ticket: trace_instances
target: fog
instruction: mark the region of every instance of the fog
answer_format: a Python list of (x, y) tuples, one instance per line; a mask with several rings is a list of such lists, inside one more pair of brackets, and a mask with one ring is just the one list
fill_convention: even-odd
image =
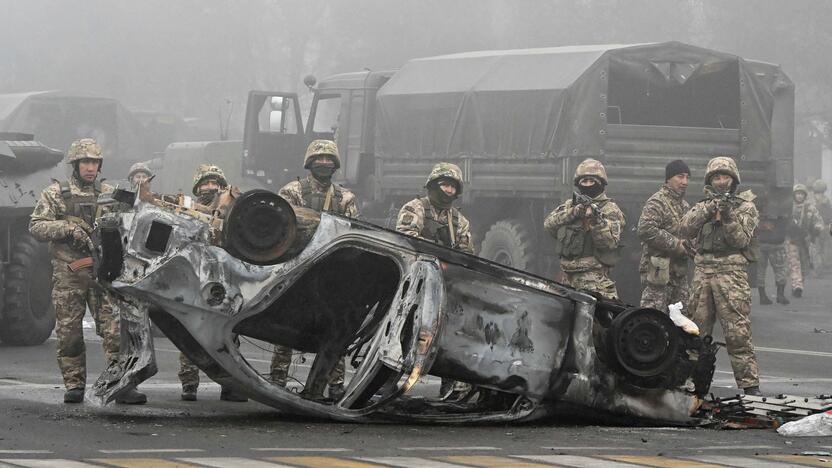
[[(303, 90), (302, 77), (310, 73), (320, 77), (339, 72), (398, 67), (410, 58), (462, 51), (605, 43), (634, 43), (676, 40), (782, 65), (796, 83), (798, 128), (805, 127), (808, 119), (826, 120), (832, 108), (832, 59), (827, 49), (832, 42), (832, 5), (822, 0), (791, 2), (776, 1), (560, 0), (545, 1), (447, 0), (400, 1), (392, 0), (329, 1), (315, 0), (212, 0), (76, 1), (48, 0), (2, 1), (4, 24), (0, 31), (0, 93), (53, 89), (83, 91), (116, 98), (131, 108), (169, 112), (202, 119), (207, 125), (216, 126), (218, 112), (233, 102), (232, 135), (239, 132), (246, 93), (251, 89)], [(809, 144), (807, 129), (798, 134), (798, 149)]]

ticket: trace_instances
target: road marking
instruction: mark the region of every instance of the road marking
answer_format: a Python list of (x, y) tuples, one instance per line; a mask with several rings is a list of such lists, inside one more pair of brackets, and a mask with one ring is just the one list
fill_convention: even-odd
[(539, 448), (546, 450), (599, 450), (603, 451), (614, 450), (630, 451), (639, 450), (646, 450), (646, 448), (638, 447), (605, 446), (600, 447), (580, 446), (546, 446)]
[(276, 447), (271, 448), (252, 448), (249, 450), (258, 451), (273, 451), (296, 452), (345, 452), (352, 451), (352, 449), (346, 448), (298, 448)]
[(567, 466), (579, 468), (592, 468), (596, 467), (603, 468), (635, 468), (639, 466), (627, 463), (613, 461), (583, 456), (567, 455), (535, 455), (533, 456), (518, 456), (521, 458), (562, 466)]
[(773, 446), (767, 445), (716, 445), (714, 446), (688, 447), (689, 450), (741, 450), (764, 449), (774, 449), (778, 448)]
[(773, 353), (792, 354), (797, 354), (807, 356), (832, 357), (832, 352), (827, 352), (815, 351), (792, 349), (779, 348), (775, 348), (755, 346), (754, 348), (756, 351), (760, 351)]
[(829, 468), (832, 464), (829, 457), (803, 456), (799, 455), (766, 455), (761, 458), (784, 462), (792, 462), (796, 464), (824, 467)]
[(659, 456), (642, 456), (620, 455), (614, 455), (612, 456), (602, 456), (602, 458), (629, 463), (644, 465), (652, 467), (667, 468), (720, 468), (722, 465), (684, 460)]
[(0, 450), (0, 454), (51, 454), (55, 452), (47, 450)]
[(493, 456), (450, 456), (438, 458), (441, 460), (471, 466), (490, 468), (539, 468), (553, 466), (548, 464), (533, 463), (528, 461), (524, 461), (516, 458)]
[(702, 462), (720, 464), (742, 468), (798, 468), (805, 467), (805, 465), (800, 465), (788, 464), (781, 462), (766, 461), (759, 458), (723, 456), (691, 456), (686, 458)]
[(17, 466), (32, 468), (88, 468), (98, 466), (68, 459), (2, 459), (0, 462), (8, 463)]
[(405, 468), (459, 468), (461, 465), (447, 463), (426, 458), (410, 457), (380, 457), (376, 458), (359, 458), (362, 460), (383, 465)]
[(497, 447), (483, 446), (475, 446), (443, 447), (399, 447), (398, 450), (409, 451), (455, 451), (478, 450), (485, 450), (498, 451), (503, 449)]
[(286, 463), (290, 465), (312, 468), (373, 468), (383, 466), (378, 464), (346, 459), (330, 457), (320, 457), (308, 456), (306, 457), (277, 457), (269, 458), (266, 460), (275, 461), (281, 463)]
[(152, 453), (174, 453), (191, 452), (189, 453), (198, 452), (206, 452), (202, 449), (176, 448), (172, 448), (170, 449), (107, 449), (97, 450), (101, 453), (108, 454), (129, 454)]
[(119, 459), (114, 458), (110, 459), (92, 459), (89, 461), (122, 468), (190, 468), (196, 466), (191, 464), (176, 461), (157, 458), (129, 458)]
[(228, 457), (216, 457), (214, 458), (178, 458), (178, 460), (188, 463), (197, 464), (215, 468), (279, 468), (283, 467), (290, 468), (289, 465), (282, 465), (253, 459)]

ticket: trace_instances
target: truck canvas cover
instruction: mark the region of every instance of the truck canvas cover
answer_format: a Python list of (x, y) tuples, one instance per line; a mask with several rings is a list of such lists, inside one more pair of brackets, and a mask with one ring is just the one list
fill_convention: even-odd
[(498, 158), (602, 157), (609, 124), (736, 129), (739, 133), (740, 160), (792, 159), (791, 136), (784, 127), (782, 137), (778, 136), (778, 122), (789, 122), (793, 114), (794, 86), (777, 65), (746, 60), (737, 56), (675, 42), (635, 45), (597, 45), (463, 53), (411, 60), (378, 92), (378, 154), (384, 158), (417, 158), (434, 159), (463, 155)]

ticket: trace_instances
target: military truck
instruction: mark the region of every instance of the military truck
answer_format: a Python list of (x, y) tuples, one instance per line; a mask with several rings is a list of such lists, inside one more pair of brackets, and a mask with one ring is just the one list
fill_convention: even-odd
[(406, 200), (420, 193), (432, 164), (448, 160), (462, 167), (466, 184), (461, 206), (472, 225), (479, 255), (516, 268), (549, 276), (557, 270), (551, 239), (542, 227), (544, 216), (573, 192), (572, 178), (576, 165), (588, 156), (604, 162), (610, 179), (608, 191), (626, 214), (625, 260), (612, 272), (625, 299), (636, 302), (640, 289), (636, 269), (641, 247), (634, 232), (643, 202), (662, 184), (666, 162), (682, 157), (693, 170), (689, 199), (700, 199), (705, 165), (714, 154), (726, 154), (737, 158), (744, 184), (758, 191), (771, 187), (786, 187), (792, 184), (794, 85), (779, 66), (676, 42), (639, 45), (601, 45), (463, 53), (410, 60), (398, 71), (367, 71), (334, 75), (312, 86), (313, 98), (304, 133), (297, 98), (293, 93), (250, 92), (245, 125), (243, 169), (275, 188), (299, 173), (302, 142), (317, 138), (336, 138), (343, 162), (338, 181), (356, 191), (369, 218), (389, 220)]
[(34, 140), (32, 134), (12, 133), (0, 133), (0, 341), (10, 345), (37, 345), (43, 343), (50, 335), (56, 322), (51, 300), (51, 269), (47, 245), (39, 242), (28, 232), (29, 218), (43, 188), (47, 186), (52, 178), (61, 178), (65, 172), (62, 163), (63, 153)]

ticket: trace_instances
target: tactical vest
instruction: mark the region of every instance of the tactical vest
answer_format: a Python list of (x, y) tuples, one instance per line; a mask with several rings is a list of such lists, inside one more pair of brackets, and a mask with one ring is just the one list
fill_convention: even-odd
[[(301, 193), (304, 204), (304, 206), (319, 212), (323, 211), (327, 193), (329, 190), (322, 192), (313, 189), (312, 181), (309, 178), (299, 179), (301, 187)], [(340, 215), (345, 215), (342, 209), (343, 189), (338, 185), (332, 182), (333, 193), (330, 202), (330, 206), (328, 212)]]
[[(450, 248), (454, 248), (448, 223), (437, 220), (434, 216), (430, 201), (428, 197), (419, 198), (422, 205), (425, 215), (423, 226), (420, 236), (424, 238)], [(455, 230), (459, 225), (459, 211), (454, 207), (450, 207), (450, 214)]]
[(96, 216), (97, 200), (102, 191), (101, 181), (97, 180), (93, 184), (93, 193), (80, 195), (72, 193), (71, 187), (68, 181), (61, 181), (60, 184), (61, 197), (66, 207), (65, 217), (74, 217), (84, 221), (90, 229), (94, 226)]
[(559, 227), (556, 232), (555, 239), (555, 252), (562, 258), (568, 260), (574, 260), (585, 257), (594, 257), (602, 264), (609, 267), (613, 267), (621, 260), (622, 245), (615, 249), (607, 249), (596, 247), (590, 231), (585, 228), (583, 222), (577, 221)]
[(744, 249), (737, 249), (728, 245), (726, 238), (725, 227), (721, 221), (711, 220), (703, 225), (697, 237), (697, 241), (699, 248), (699, 253), (706, 254), (711, 254), (718, 257), (726, 256), (737, 253), (741, 254), (750, 262), (756, 262), (759, 257), (759, 248), (757, 236), (753, 236), (751, 242)]

